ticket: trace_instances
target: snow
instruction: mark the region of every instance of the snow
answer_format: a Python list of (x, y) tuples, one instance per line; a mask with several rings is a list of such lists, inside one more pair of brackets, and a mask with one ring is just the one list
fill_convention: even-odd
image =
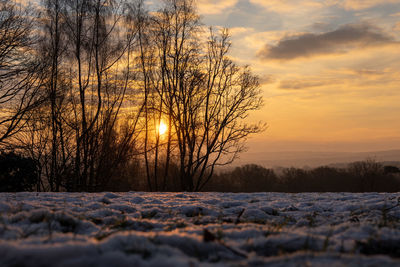
[(216, 266), (396, 266), (400, 266), (400, 193), (310, 193), (296, 194), (274, 193), (149, 193), (139, 192), (107, 193), (0, 193), (0, 266)]

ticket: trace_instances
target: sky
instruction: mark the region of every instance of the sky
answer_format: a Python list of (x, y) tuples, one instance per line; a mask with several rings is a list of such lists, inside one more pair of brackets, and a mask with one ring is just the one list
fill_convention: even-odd
[(230, 55), (239, 65), (250, 65), (252, 69), (260, 78), (265, 104), (263, 108), (250, 116), (250, 120), (267, 122), (268, 126), (267, 130), (249, 140), (249, 152), (276, 151), (343, 151), (352, 152), (400, 149), (400, 0), (394, 0), (219, 0), (198, 0), (198, 9), (204, 24), (217, 27), (226, 27), (230, 29), (233, 45)]

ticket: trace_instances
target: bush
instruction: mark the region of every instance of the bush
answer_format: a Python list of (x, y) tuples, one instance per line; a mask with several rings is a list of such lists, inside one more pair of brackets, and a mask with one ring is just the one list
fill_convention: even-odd
[(5, 192), (33, 191), (38, 182), (38, 171), (36, 162), (33, 159), (24, 157), (11, 152), (9, 153), (0, 153), (0, 192)]

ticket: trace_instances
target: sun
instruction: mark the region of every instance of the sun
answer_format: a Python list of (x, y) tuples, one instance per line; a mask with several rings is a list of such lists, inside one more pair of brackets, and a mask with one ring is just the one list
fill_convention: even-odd
[(164, 135), (167, 131), (167, 125), (165, 123), (161, 121), (159, 127), (159, 135)]

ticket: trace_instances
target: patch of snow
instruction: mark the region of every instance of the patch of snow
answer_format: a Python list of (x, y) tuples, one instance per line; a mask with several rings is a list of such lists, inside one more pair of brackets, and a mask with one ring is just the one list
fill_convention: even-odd
[(150, 193), (138, 192), (116, 193), (23, 193), (0, 193), (0, 266), (193, 266), (343, 266), (393, 266), (400, 265), (400, 193), (368, 193), (362, 194), (340, 193), (308, 193), (296, 194), (274, 193)]

